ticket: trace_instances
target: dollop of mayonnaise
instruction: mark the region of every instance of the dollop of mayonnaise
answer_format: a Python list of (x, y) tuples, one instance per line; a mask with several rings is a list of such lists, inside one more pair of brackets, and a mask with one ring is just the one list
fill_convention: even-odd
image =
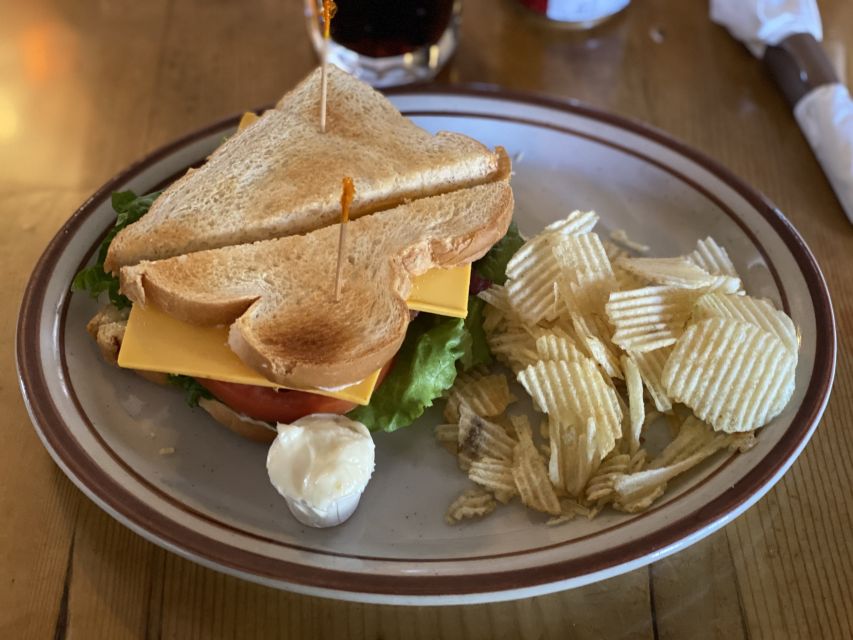
[(268, 451), (267, 470), (272, 485), (285, 499), (294, 517), (304, 524), (315, 527), (328, 527), (340, 524), (352, 515), (374, 469), (374, 445), (370, 433), (363, 424), (338, 414), (312, 414), (299, 419), (290, 424), (277, 425), (278, 435)]

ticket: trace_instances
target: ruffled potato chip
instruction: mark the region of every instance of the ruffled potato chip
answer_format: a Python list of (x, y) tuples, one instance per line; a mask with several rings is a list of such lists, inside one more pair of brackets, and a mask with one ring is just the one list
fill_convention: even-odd
[(714, 285), (715, 277), (686, 259), (681, 257), (673, 258), (621, 258), (617, 265), (643, 279), (655, 284), (690, 289), (702, 289)]
[(573, 329), (578, 340), (590, 357), (598, 363), (606, 374), (610, 377), (622, 378), (623, 374), (619, 362), (619, 354), (611, 339), (611, 331), (604, 318), (594, 315), (585, 317), (575, 314), (571, 315)]
[(630, 473), (631, 455), (623, 453), (618, 453), (614, 451), (603, 461), (594, 475), (590, 478), (585, 490), (585, 497), (588, 502), (599, 503), (608, 503), (612, 501), (614, 495), (613, 488), (613, 480), (618, 475)]
[(513, 467), (510, 461), (487, 457), (472, 462), (468, 472), (469, 479), (481, 486), (494, 492), (500, 502), (507, 502), (517, 491), (513, 474)]
[(609, 294), (617, 285), (609, 259), (597, 234), (587, 233), (560, 238), (554, 245), (553, 251), (556, 261), (560, 268), (560, 278), (558, 282), (558, 291), (567, 310), (571, 313), (586, 315), (596, 313), (601, 314)]
[(456, 455), (458, 446), (458, 424), (443, 424), (436, 426), (434, 432), (436, 440), (450, 452)]
[(514, 460), (512, 470), (516, 487), (522, 503), (532, 509), (556, 516), (560, 514), (560, 506), (559, 501), (549, 479), (544, 460), (537, 450), (529, 432), (529, 424), (528, 430), (520, 429), (518, 433), (520, 441), (515, 445)]
[(445, 521), (451, 525), (456, 524), (464, 519), (479, 517), (483, 517), (494, 511), (497, 505), (496, 501), (491, 492), (479, 488), (467, 490), (452, 502), (447, 511), (445, 517)]
[(664, 413), (672, 410), (672, 404), (663, 386), (662, 380), (663, 370), (667, 360), (672, 351), (672, 346), (652, 351), (640, 352), (629, 351), (630, 356), (636, 363), (645, 387), (657, 410)]
[(645, 417), (645, 408), (643, 394), (643, 383), (637, 363), (631, 356), (622, 356), (622, 367), (625, 374), (629, 402), (630, 430), (627, 440), (630, 454), (634, 454), (640, 447), (640, 439)]
[(796, 328), (790, 317), (783, 312), (778, 310), (767, 300), (755, 298), (747, 295), (729, 295), (717, 293), (709, 293), (699, 298), (694, 307), (691, 320), (695, 322), (714, 317), (721, 318), (729, 318), (753, 324), (775, 335), (783, 341), (787, 347), (793, 351), (799, 351), (799, 341)]
[(449, 422), (459, 422), (459, 407), (460, 403), (466, 403), (476, 415), (487, 417), (493, 417), (502, 414), (511, 403), (517, 400), (509, 390), (507, 378), (502, 374), (491, 374), (471, 380), (461, 379), (461, 374), (449, 393), (444, 412), (444, 418)]
[[(580, 428), (576, 429), (565, 425), (558, 425), (559, 461), (559, 475), (562, 487), (568, 495), (581, 498), (590, 479), (597, 470), (605, 454), (602, 448), (595, 419), (589, 416)], [(552, 440), (551, 452), (553, 457), (555, 448)]]
[(511, 368), (515, 374), (539, 359), (534, 338), (527, 331), (520, 329), (514, 329), (503, 333), (497, 333), (487, 336), (487, 341), (491, 351), (497, 360)]
[(617, 474), (612, 479), (614, 505), (617, 509), (631, 513), (645, 510), (659, 497), (663, 494), (669, 481), (677, 476), (694, 467), (721, 449), (725, 449), (742, 451), (752, 446), (754, 439), (753, 434), (722, 434), (713, 432), (710, 427), (694, 417), (689, 417), (682, 426), (676, 439), (666, 447), (659, 457), (650, 463), (645, 470), (626, 474)]
[(578, 517), (590, 517), (590, 509), (586, 506), (572, 499), (561, 499), (560, 504), (561, 514), (548, 520), (545, 525), (552, 526), (556, 526), (572, 520)]
[(781, 412), (793, 394), (797, 356), (776, 336), (754, 325), (725, 318), (711, 318), (690, 326), (679, 339), (664, 368), (662, 382), (669, 396), (691, 408), (699, 418), (711, 424), (715, 429), (727, 432), (749, 431), (764, 425)]
[(612, 338), (613, 342), (625, 350), (639, 352), (652, 351), (674, 344), (690, 317), (694, 303), (698, 296), (696, 292), (675, 287), (658, 285), (632, 290), (611, 293), (606, 308), (607, 315), (615, 330)]
[(536, 339), (536, 349), (540, 360), (554, 360), (577, 361), (584, 357), (571, 338), (567, 336), (554, 333), (547, 333)]
[(528, 324), (535, 324), (541, 320), (556, 317), (558, 309), (556, 284), (560, 274), (560, 269), (555, 257), (553, 249), (554, 244), (560, 237), (589, 232), (599, 219), (594, 212), (583, 212), (575, 211), (565, 219), (551, 224), (542, 232), (525, 243), (508, 262), (506, 271), (508, 279), (506, 285), (507, 294), (514, 311)]
[(460, 457), (467, 456), (472, 462), (485, 458), (494, 458), (511, 462), (513, 458), (513, 452), (516, 442), (506, 431), (502, 426), (486, 420), (472, 411), (467, 404), (463, 403), (459, 405), (458, 446)]
[(612, 450), (617, 439), (621, 437), (621, 427), (622, 413), (616, 392), (607, 384), (595, 365), (590, 359), (577, 362), (555, 361), (540, 361), (519, 372), (518, 378), (538, 407), (559, 423), (569, 425), (586, 425), (588, 419), (593, 418), (596, 427), (597, 448), (602, 457)]
[[(637, 253), (644, 254), (650, 252), (650, 247), (646, 245), (631, 239), (627, 232), (623, 229), (613, 229), (609, 235), (611, 240), (619, 245)], [(611, 260), (616, 259), (611, 256)]]
[(697, 241), (697, 249), (686, 257), (691, 262), (702, 269), (713, 275), (729, 276), (741, 280), (734, 266), (725, 249), (721, 246), (710, 236), (702, 240)]
[(606, 254), (611, 263), (611, 267), (615, 261), (623, 257), (629, 257), (629, 252), (617, 243), (611, 240), (603, 240), (602, 243)]

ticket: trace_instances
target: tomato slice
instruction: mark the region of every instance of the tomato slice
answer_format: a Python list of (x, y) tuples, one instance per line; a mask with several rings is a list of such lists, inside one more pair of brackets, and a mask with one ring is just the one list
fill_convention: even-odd
[[(272, 422), (290, 423), (306, 415), (317, 413), (329, 413), (344, 414), (356, 407), (355, 403), (307, 392), (233, 383), (201, 378), (196, 380), (221, 401), (232, 409), (254, 419)], [(389, 361), (383, 368), (377, 381), (378, 387), (393, 365), (393, 361)]]

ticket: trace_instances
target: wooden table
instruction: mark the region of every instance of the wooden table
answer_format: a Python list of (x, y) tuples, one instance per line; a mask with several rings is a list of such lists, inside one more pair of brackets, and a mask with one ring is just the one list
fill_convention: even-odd
[[(18, 302), (33, 264), (51, 236), (72, 211), (111, 174), (158, 145), (227, 114), (272, 101), (303, 76), (314, 64), (297, 0), (206, 1), (202, 0), (32, 0), (4, 3), (0, 9), (0, 215), (6, 232), (0, 235), (0, 282), (7, 299), (0, 312), (0, 523), (0, 638), (137, 637), (484, 638), (488, 637), (667, 638), (840, 638), (853, 636), (853, 437), (853, 353), (853, 233), (780, 95), (754, 59), (707, 18), (707, 2), (636, 0), (626, 13), (596, 31), (574, 35), (529, 19), (508, 0), (467, 0), (462, 46), (443, 79), (455, 82), (481, 81), (579, 99), (657, 125), (719, 160), (775, 201), (804, 235), (825, 271), (834, 299), (840, 338), (837, 379), (832, 400), (816, 436), (785, 478), (753, 508), (729, 526), (682, 553), (620, 577), (574, 591), (510, 603), (465, 607), (413, 608), (351, 604), (279, 592), (207, 570), (148, 543), (109, 517), (75, 489), (49, 458), (32, 429), (19, 394), (13, 360), (14, 329)], [(851, 61), (844, 44), (853, 42), (853, 4), (846, 0), (821, 1), (828, 47), (839, 63)]]

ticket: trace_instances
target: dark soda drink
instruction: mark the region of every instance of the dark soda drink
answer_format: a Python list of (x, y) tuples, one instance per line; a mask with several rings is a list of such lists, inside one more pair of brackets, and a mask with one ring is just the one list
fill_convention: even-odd
[(438, 42), (451, 20), (455, 0), (336, 0), (337, 11), (331, 23), (331, 38), (337, 43), (361, 55), (377, 58), (403, 55)]

